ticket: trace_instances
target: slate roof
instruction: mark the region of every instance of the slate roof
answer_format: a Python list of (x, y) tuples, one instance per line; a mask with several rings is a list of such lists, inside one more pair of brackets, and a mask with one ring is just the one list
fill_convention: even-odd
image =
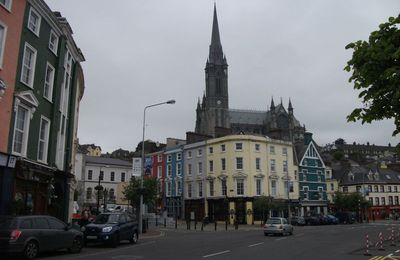
[(122, 160), (113, 158), (102, 157), (94, 156), (87, 156), (86, 154), (85, 159), (87, 163), (89, 163), (106, 165), (121, 166), (128, 167), (132, 167), (132, 163), (127, 161)]
[(263, 124), (266, 118), (266, 111), (248, 110), (233, 109), (229, 109), (229, 113), (230, 119), (231, 124), (254, 124), (256, 125)]

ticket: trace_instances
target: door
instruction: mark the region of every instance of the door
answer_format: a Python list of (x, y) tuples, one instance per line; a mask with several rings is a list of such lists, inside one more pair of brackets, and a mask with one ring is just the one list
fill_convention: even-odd
[(120, 236), (120, 240), (124, 240), (129, 239), (130, 235), (131, 232), (129, 227), (130, 223), (127, 222), (127, 218), (126, 218), (125, 214), (121, 214), (119, 218)]
[(46, 218), (44, 217), (34, 217), (33, 220), (33, 232), (34, 236), (38, 239), (39, 243), (39, 249), (40, 251), (44, 251), (53, 250), (54, 247), (57, 242), (56, 238), (55, 240), (52, 233), (51, 232), (50, 226)]
[(66, 224), (65, 224), (59, 220), (53, 217), (48, 217), (47, 219), (50, 225), (50, 234), (51, 236), (54, 240), (54, 248), (58, 249), (67, 248), (71, 246), (72, 245), (73, 237), (73, 233), (68, 230)]

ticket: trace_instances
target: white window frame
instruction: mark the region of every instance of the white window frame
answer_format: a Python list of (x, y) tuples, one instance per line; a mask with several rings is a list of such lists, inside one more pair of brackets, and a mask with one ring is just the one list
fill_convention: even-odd
[[(244, 164), (243, 166), (244, 162), (243, 157), (236, 157), (235, 160), (235, 166), (236, 170), (243, 170)], [(241, 161), (241, 166), (240, 168), (238, 167), (239, 163), (239, 158)]]
[(203, 196), (203, 182), (198, 182), (198, 197), (202, 198)]
[[(18, 155), (25, 157), (26, 156), (28, 139), (29, 137), (29, 130), (31, 114), (31, 110), (27, 107), (21, 104), (19, 104), (15, 113), (14, 128), (13, 135), (12, 152), (13, 154)], [(23, 135), (22, 139), (22, 143), (21, 152), (17, 152), (14, 150), (15, 136), (16, 129), (17, 119), (18, 110), (20, 107), (26, 110), (27, 112), (25, 116), (24, 127)]]
[(214, 161), (213, 160), (209, 160), (209, 172), (212, 172), (210, 173), (214, 172)]
[(277, 184), (278, 184), (276, 180), (271, 180), (271, 196), (277, 196)]
[(254, 159), (256, 160), (255, 163), (255, 167), (257, 171), (260, 171), (261, 169), (261, 158), (257, 157)]
[(160, 162), (162, 162), (162, 154), (159, 154), (157, 157), (157, 161)]
[[(59, 38), (53, 30), (51, 30), (49, 38), (49, 42), (48, 47), (57, 57), (58, 46)], [(52, 43), (52, 36), (54, 36), (56, 40), (54, 41), (56, 42)]]
[(198, 173), (200, 176), (203, 172), (203, 167), (202, 162), (198, 162)]
[(255, 146), (255, 150), (256, 152), (260, 152), (260, 144), (256, 143)]
[(221, 194), (222, 196), (226, 196), (228, 191), (227, 190), (227, 181), (228, 180), (224, 179), (222, 180), (221, 181)]
[(260, 178), (256, 178), (255, 181), (256, 192), (256, 196), (260, 196), (262, 193), (262, 179)]
[[(53, 89), (54, 85), (55, 72), (55, 68), (48, 62), (47, 61), (46, 68), (44, 82), (43, 97), (49, 101), (52, 102)], [(52, 70), (52, 74), (50, 77), (50, 82), (47, 82), (48, 69), (50, 68)], [(47, 84), (49, 89), (48, 92), (48, 96), (45, 95)]]
[[(20, 81), (24, 84), (33, 89), (34, 80), (36, 63), (37, 55), (37, 50), (31, 46), (31, 45), (26, 42), (25, 42), (23, 58), (22, 62), (21, 75)], [(30, 49), (33, 53), (32, 63), (29, 68), (26, 67), (25, 63), (26, 53), (27, 49)], [(24, 74), (24, 69), (26, 68), (30, 70), (31, 71), (30, 76), (28, 79), (28, 82), (25, 82), (23, 78)]]
[(270, 159), (270, 169), (272, 173), (275, 173), (276, 171), (276, 160), (274, 159)]
[(192, 175), (192, 169), (193, 171), (192, 166), (192, 164), (189, 163), (187, 166), (188, 166), (188, 175)]
[(182, 160), (182, 153), (177, 153), (176, 156), (176, 160), (178, 161)]
[(210, 180), (209, 183), (209, 196), (215, 196), (215, 184), (213, 180)]
[(209, 154), (213, 154), (213, 147), (209, 147)]
[(5, 0), (5, 3), (4, 4), (0, 2), (0, 6), (2, 6), (7, 10), (11, 12), (12, 0)]
[(182, 170), (181, 163), (177, 163), (176, 166), (176, 174), (177, 176), (181, 176), (182, 174)]
[(243, 143), (235, 143), (235, 151), (243, 151)]
[(282, 155), (287, 156), (288, 154), (288, 152), (287, 147), (283, 147), (282, 150)]
[(187, 196), (188, 198), (192, 198), (192, 184), (190, 183), (188, 183), (187, 188)]
[(226, 145), (225, 144), (221, 144), (220, 149), (221, 147), (221, 152), (225, 152), (226, 150)]
[(187, 157), (188, 159), (192, 158), (192, 151), (188, 151), (187, 153)]
[(1, 27), (3, 32), (0, 39), (0, 68), (3, 68), (3, 64), (4, 54), (5, 44), (6, 40), (7, 32), (8, 27), (3, 23), (0, 20), (0, 27)]
[(198, 157), (201, 157), (202, 155), (202, 149), (198, 149), (197, 154)]
[(169, 164), (167, 166), (167, 176), (170, 177), (172, 176), (172, 166), (173, 165)]
[(221, 158), (221, 171), (226, 171), (226, 158)]
[(171, 162), (172, 160), (172, 155), (170, 154), (168, 155), (167, 156), (167, 162)]
[[(39, 134), (38, 143), (37, 160), (40, 162), (47, 164), (48, 149), (49, 141), (49, 135), (51, 123), (50, 120), (42, 115), (41, 117), (40, 124)], [(41, 139), (41, 134), (43, 125), (43, 121), (47, 121), (47, 129), (45, 133), (44, 139)], [(43, 158), (41, 159), (39, 158), (40, 150), (40, 143), (42, 142), (44, 143), (43, 152)]]
[[(32, 7), (31, 6), (29, 13), (28, 22), (27, 26), (29, 30), (33, 32), (35, 35), (39, 37), (41, 21), (41, 17), (42, 18), (36, 10)], [(38, 22), (35, 30), (30, 27), (32, 14), (33, 12), (38, 18)]]
[(157, 167), (157, 178), (162, 178), (162, 166), (160, 165), (158, 166)]
[(271, 145), (270, 148), (270, 154), (275, 154), (275, 146)]
[(170, 198), (172, 191), (171, 183), (169, 182), (165, 182), (165, 187), (166, 185), (165, 189), (166, 187), (166, 196), (169, 196)]
[[(243, 179), (236, 179), (236, 195), (239, 196), (244, 196), (245, 192), (245, 180)], [(239, 187), (240, 186), (242, 187)], [(242, 192), (239, 192), (240, 191)]]

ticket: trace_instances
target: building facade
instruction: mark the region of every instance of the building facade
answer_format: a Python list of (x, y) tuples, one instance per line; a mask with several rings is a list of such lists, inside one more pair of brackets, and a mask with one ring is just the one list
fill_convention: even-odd
[(165, 169), (166, 171), (165, 160), (164, 151), (160, 151), (150, 154), (148, 154), (147, 157), (150, 157), (152, 162), (151, 175), (151, 177), (156, 179), (157, 181), (157, 195), (156, 210), (158, 213), (162, 212), (165, 207)]
[(233, 133), (253, 133), (267, 135), (275, 139), (291, 141), (302, 141), (305, 129), (294, 116), (292, 102), (289, 100), (288, 110), (285, 109), (282, 102), (276, 107), (272, 98), (269, 111), (256, 111), (236, 109), (229, 109), (228, 86), (228, 67), (227, 60), (222, 47), (219, 30), (216, 8), (214, 4), (214, 12), (212, 30), (211, 43), (209, 47), (209, 55), (207, 59), (205, 70), (205, 80), (206, 84), (205, 93), (201, 101), (199, 99), (196, 110), (196, 121), (195, 132), (199, 134), (208, 135), (215, 137), (220, 136), (217, 129), (229, 129)]
[[(51, 214), (64, 220), (68, 220), (71, 197), (74, 189), (73, 177), (74, 155), (76, 143), (77, 115), (84, 88), (83, 72), (80, 63), (84, 61), (82, 53), (73, 40), (71, 28), (66, 20), (60, 13), (54, 12), (42, 0), (36, 1), (26, 0), (20, 35), (13, 36), (19, 38), (18, 55), (10, 58), (17, 61), (16, 73), (13, 92), (12, 109), (8, 139), (8, 152), (18, 158), (11, 179), (4, 184), (12, 188), (12, 197), (8, 199), (8, 208), (13, 212), (28, 214)], [(19, 5), (21, 1), (4, 1), (13, 5)], [(5, 56), (14, 54), (7, 51)], [(17, 11), (11, 15), (19, 15)]]
[(298, 161), (299, 176), (300, 214), (303, 216), (318, 214), (327, 214), (328, 210), (326, 179), (326, 167), (317, 149), (317, 144), (313, 141), (311, 133), (305, 133), (304, 144), (300, 144), (296, 146), (297, 153), (299, 162)]
[(168, 215), (175, 218), (181, 218), (183, 213), (183, 196), (184, 170), (183, 165), (184, 163), (182, 146), (178, 146), (178, 147), (167, 149), (164, 154), (165, 158), (165, 178), (164, 182), (165, 188), (165, 208)]

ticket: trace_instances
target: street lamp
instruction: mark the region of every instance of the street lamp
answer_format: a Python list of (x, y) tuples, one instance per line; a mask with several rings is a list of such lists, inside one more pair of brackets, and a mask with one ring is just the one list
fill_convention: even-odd
[(100, 167), (99, 173), (98, 184), (95, 188), (96, 191), (97, 189), (97, 213), (99, 213), (100, 203), (100, 193), (103, 189), (103, 186), (101, 186), (101, 180), (104, 180), (104, 172), (102, 172), (102, 169), (103, 167), (108, 168), (109, 166), (110, 165), (106, 165), (104, 166), (100, 166), (99, 169)]
[(149, 105), (144, 108), (143, 117), (143, 125), (142, 144), (142, 155), (141, 153), (142, 161), (142, 169), (140, 177), (140, 196), (139, 215), (139, 233), (142, 234), (142, 229), (143, 209), (143, 178), (145, 169), (144, 165), (145, 157), (144, 148), (145, 128), (145, 124), (146, 112), (147, 108), (153, 107), (165, 104), (174, 104), (177, 102), (176, 101), (172, 99), (167, 101), (150, 105)]

